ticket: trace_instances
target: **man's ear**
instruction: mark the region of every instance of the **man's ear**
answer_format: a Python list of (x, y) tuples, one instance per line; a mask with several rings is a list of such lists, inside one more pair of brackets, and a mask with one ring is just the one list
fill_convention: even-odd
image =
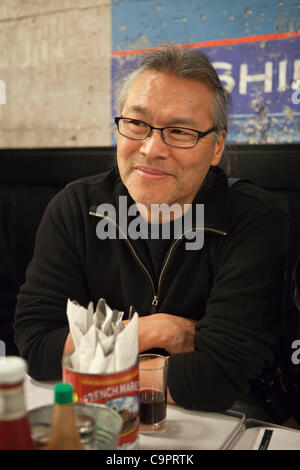
[(213, 157), (211, 162), (211, 166), (214, 166), (218, 165), (222, 157), (224, 150), (225, 144), (225, 140), (227, 135), (227, 131), (225, 130), (223, 130), (218, 133), (218, 140), (215, 144)]

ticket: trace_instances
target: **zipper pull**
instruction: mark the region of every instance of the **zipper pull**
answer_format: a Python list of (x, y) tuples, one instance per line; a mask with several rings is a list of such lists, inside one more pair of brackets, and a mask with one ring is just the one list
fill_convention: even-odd
[(157, 308), (156, 308), (158, 304), (158, 297), (155, 295), (152, 301), (151, 314), (156, 312)]

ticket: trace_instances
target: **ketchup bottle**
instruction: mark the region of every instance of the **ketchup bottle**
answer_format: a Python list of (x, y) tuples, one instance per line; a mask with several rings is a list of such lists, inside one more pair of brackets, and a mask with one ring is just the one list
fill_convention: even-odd
[(26, 362), (20, 357), (9, 356), (9, 357), (0, 358), (0, 450), (34, 450), (35, 448), (31, 435), (31, 430), (25, 406), (25, 400), (23, 384), (26, 370)]

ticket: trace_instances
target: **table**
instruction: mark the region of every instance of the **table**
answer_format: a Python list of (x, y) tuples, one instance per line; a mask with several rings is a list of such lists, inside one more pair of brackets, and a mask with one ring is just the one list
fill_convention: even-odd
[[(140, 450), (223, 450), (227, 449), (234, 450), (250, 450), (258, 448), (257, 439), (262, 429), (269, 428), (273, 429), (273, 436), (269, 448), (284, 449), (300, 449), (300, 431), (252, 419), (246, 420), (244, 414), (231, 411), (224, 413), (214, 413), (190, 411), (174, 405), (167, 405), (167, 427), (159, 433), (152, 435), (144, 435), (140, 434), (139, 443)], [(38, 382), (26, 375), (24, 386), (27, 411), (46, 405), (53, 404), (54, 395), (53, 390), (56, 381)]]
[[(167, 425), (165, 429), (159, 433), (154, 435), (144, 435), (140, 434), (139, 443), (140, 450), (185, 450), (203, 449), (210, 450), (225, 449), (236, 435), (241, 431), (246, 417), (242, 413), (230, 412), (227, 414), (190, 411), (174, 405), (168, 405), (167, 410)], [(48, 382), (38, 382), (27, 376), (24, 384), (26, 405), (28, 410), (53, 403), (53, 388), (56, 381)]]

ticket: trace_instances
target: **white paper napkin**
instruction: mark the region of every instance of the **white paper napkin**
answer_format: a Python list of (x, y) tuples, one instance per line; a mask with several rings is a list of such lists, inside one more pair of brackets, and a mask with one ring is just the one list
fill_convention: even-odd
[(269, 429), (273, 431), (271, 438), (268, 445), (267, 450), (300, 450), (300, 431), (292, 430), (273, 427), (267, 428), (261, 428), (258, 433), (253, 449), (258, 450), (264, 434), (265, 430)]
[(67, 314), (69, 325), (75, 348), (74, 352), (70, 356), (72, 367), (79, 372), (97, 374), (119, 372), (133, 366), (136, 362), (138, 354), (138, 315), (136, 311), (126, 326), (122, 323), (122, 319), (124, 312), (113, 310), (107, 305), (104, 299), (100, 299), (94, 312), (93, 302), (90, 302), (87, 309), (81, 306), (76, 302), (68, 299), (67, 308)]

